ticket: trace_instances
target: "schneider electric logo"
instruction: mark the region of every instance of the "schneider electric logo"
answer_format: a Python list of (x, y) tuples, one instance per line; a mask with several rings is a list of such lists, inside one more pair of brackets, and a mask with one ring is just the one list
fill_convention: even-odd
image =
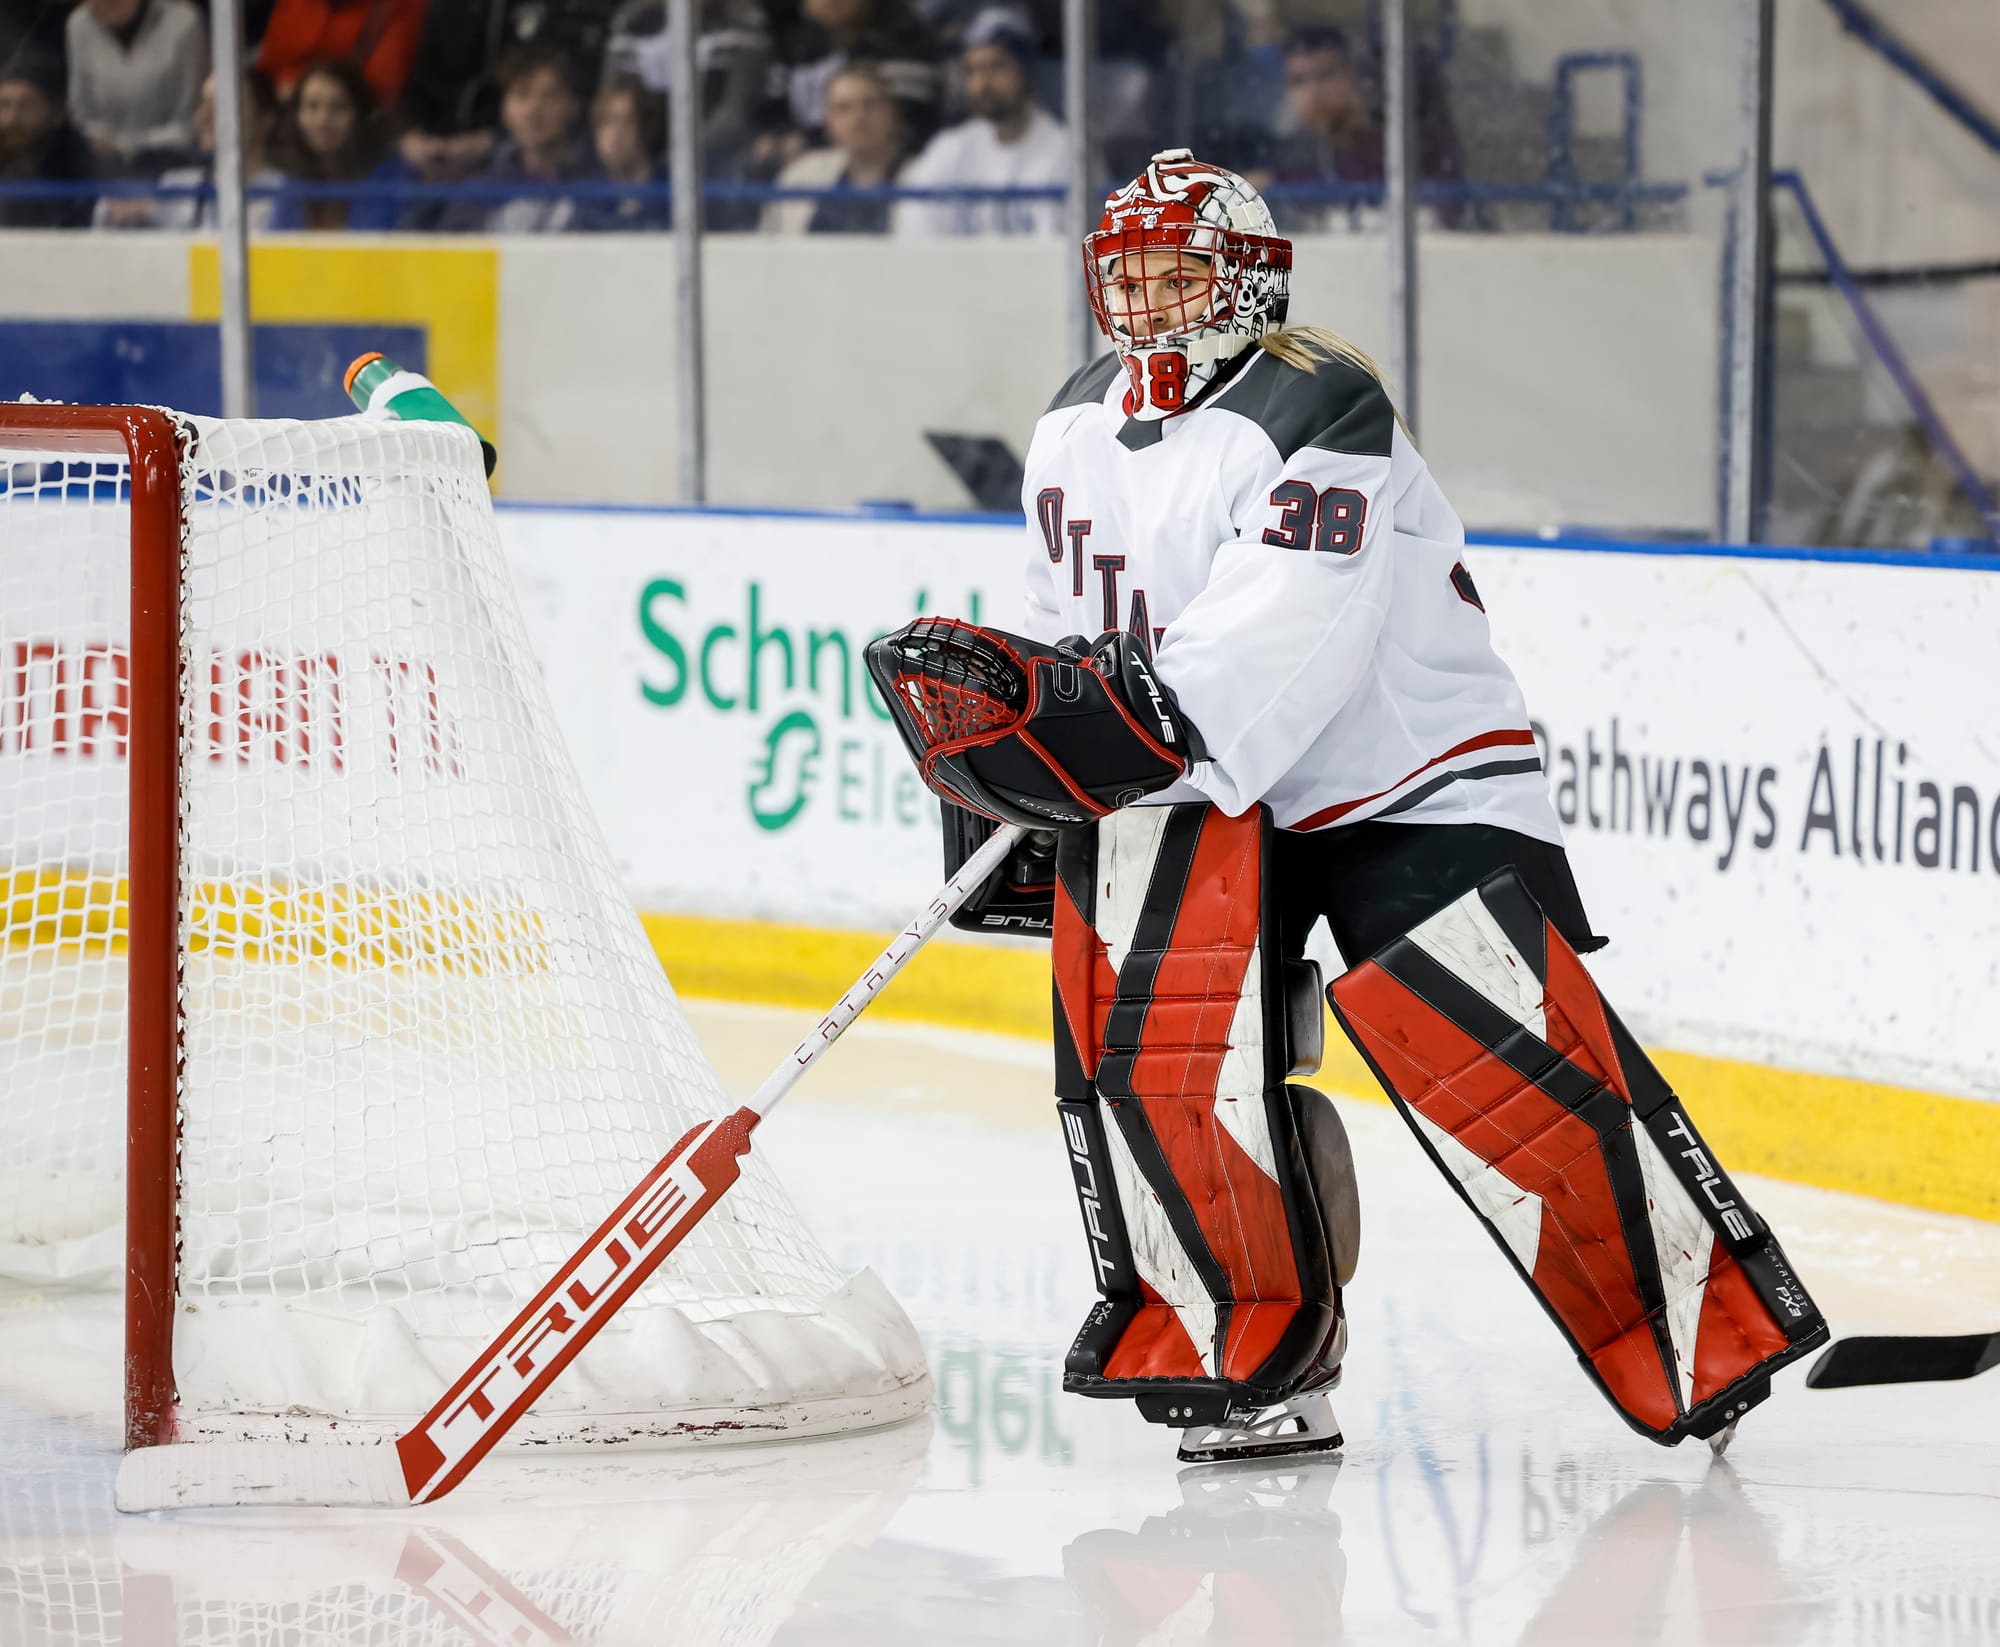
[[(918, 780), (865, 666), (865, 646), (882, 630), (853, 628), (835, 621), (788, 622), (789, 612), (774, 612), (771, 592), (758, 580), (736, 585), (720, 603), (687, 580), (657, 578), (643, 586), (635, 613), (647, 652), (637, 680), (642, 700), (688, 726), (689, 777), (718, 791), (729, 785), (758, 829), (780, 833), (808, 816), (824, 814), (837, 825), (935, 831), (938, 806)], [(928, 591), (919, 589), (909, 607), (913, 615), (930, 609)], [(979, 597), (974, 592), (965, 603), (972, 621), (978, 621)]]
[(816, 777), (821, 745), (820, 733), (811, 713), (799, 708), (784, 715), (765, 734), (763, 760), (746, 793), (751, 817), (761, 829), (779, 831), (794, 821), (807, 805)]

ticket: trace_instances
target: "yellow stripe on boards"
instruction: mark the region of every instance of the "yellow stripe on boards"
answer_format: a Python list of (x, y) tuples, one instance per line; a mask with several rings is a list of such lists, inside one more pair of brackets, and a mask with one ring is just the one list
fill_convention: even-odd
[[(1668, 1050), (1655, 1050), (1653, 1058), (1726, 1168), (1951, 1213), (2000, 1221), (2000, 1104)], [(191, 916), (191, 949), (270, 965), (304, 961), (475, 976), (535, 972), (552, 964), (546, 935), (533, 913), (457, 894), (348, 886), (305, 889), (210, 880), (196, 885)], [(817, 1014), (833, 1003), (882, 949), (883, 935), (655, 913), (641, 919), (675, 989), (688, 996), (783, 1005)], [(870, 1010), (879, 1017), (1044, 1040), (1050, 1035), (1051, 990), (1047, 950), (937, 941), (927, 946)], [(122, 954), (126, 947), (126, 890), (123, 878), (44, 868), (0, 875), (0, 949), (55, 948)], [(1329, 1018), (1325, 1064), (1310, 1084), (1364, 1100), (1386, 1102), (1359, 1054)]]
[(2000, 1104), (1814, 1073), (1798, 1072), (1681, 1052), (1657, 1051), (1652, 1056), (1670, 1084), (1689, 1104), (1691, 1117), (1725, 1167), (1950, 1213), (2000, 1221)]
[(91, 949), (123, 952), (125, 944), (129, 898), (128, 882), (123, 876), (98, 875), (54, 865), (0, 873), (0, 949), (79, 945)]
[[(831, 1006), (881, 952), (889, 936), (757, 922), (642, 913), (642, 923), (676, 991), (689, 996), (800, 1007), (819, 1013)], [(870, 1011), (875, 1016), (1047, 1040), (1051, 1022), (1051, 978), (1046, 947), (1017, 949), (934, 940), (893, 980)]]
[[(259, 241), (251, 247), (250, 288), (254, 321), (272, 323), (379, 323), (422, 326), (428, 336), (425, 374), (468, 421), (491, 438), (499, 425), (499, 253), (491, 247), (334, 242), (313, 236), (309, 243), (283, 238)], [(196, 242), (189, 248), (190, 320), (215, 321), (221, 312), (218, 250), (212, 243)]]
[[(1673, 1051), (1654, 1051), (1655, 1061), (1726, 1168), (1961, 1215), (2000, 1220), (2000, 1104)], [(647, 915), (641, 918), (675, 988), (685, 995), (825, 1010), (879, 952), (886, 936), (687, 916)], [(1051, 986), (1047, 949), (991, 947), (941, 939), (929, 944), (870, 1010), (875, 1016), (1046, 1040), (1051, 1032)], [(1325, 1064), (1310, 1084), (1368, 1101), (1387, 1102), (1364, 1061), (1329, 1016)]]
[[(354, 883), (312, 885), (213, 878), (192, 884), (185, 923), (187, 953), (215, 959), (278, 967), (308, 962), (353, 969), (407, 969), (448, 977), (520, 976), (551, 971), (556, 963), (542, 914), (524, 906), (461, 892)], [(0, 874), (0, 952), (50, 949), (86, 955), (120, 955), (129, 948), (129, 886), (125, 877), (46, 866)]]

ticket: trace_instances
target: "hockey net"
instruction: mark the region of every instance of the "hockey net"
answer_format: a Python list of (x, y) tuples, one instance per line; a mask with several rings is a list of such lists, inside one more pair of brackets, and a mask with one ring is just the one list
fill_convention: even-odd
[[(36, 1284), (126, 1281), (127, 1441), (377, 1436), (423, 1411), (688, 1126), (732, 1107), (685, 1020), (620, 883), (553, 719), (511, 588), (474, 438), (462, 428), (345, 419), (319, 423), (219, 421), (138, 411), (0, 406), (0, 1276)], [(925, 1404), (928, 1375), (909, 1321), (870, 1273), (842, 1278), (754, 1153), (739, 1184), (515, 1432), (540, 1442), (804, 1433), (891, 1421)]]

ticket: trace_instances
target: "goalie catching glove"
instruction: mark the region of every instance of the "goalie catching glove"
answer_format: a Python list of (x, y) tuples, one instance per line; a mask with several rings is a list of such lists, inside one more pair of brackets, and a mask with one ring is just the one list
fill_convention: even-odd
[(1093, 645), (1073, 637), (1052, 648), (1000, 631), (955, 620), (926, 618), (869, 644), (868, 667), (927, 786), (943, 798), (1004, 822), (1039, 828), (1085, 825), (1171, 785), (1206, 751), (1132, 635), (1108, 632)]

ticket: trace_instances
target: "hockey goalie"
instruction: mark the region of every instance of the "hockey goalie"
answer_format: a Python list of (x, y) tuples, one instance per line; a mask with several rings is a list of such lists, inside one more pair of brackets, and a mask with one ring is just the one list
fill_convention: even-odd
[(1424, 1149), (1513, 1262), (1603, 1395), (1636, 1431), (1666, 1445), (1694, 1435), (1721, 1445), (1779, 1368), (1825, 1340), (1827, 1327), (1781, 1252), (1580, 961), (1598, 947), (1568, 865), (1518, 685), (1493, 648), (1480, 596), (1462, 561), (1463, 530), (1365, 355), (1329, 331), (1286, 326), (1292, 249), (1244, 179), (1173, 149), (1112, 195), (1082, 254), (1092, 304), (1113, 349), (1065, 383), (1035, 428), (1024, 481), (1027, 634), (927, 618), (875, 644), (870, 665), (927, 784), (946, 801), (948, 868), (1005, 822), (1032, 830), (961, 924), (1046, 931), (1052, 940), (1058, 1109), (1100, 1297), (1067, 1356), (1067, 1390), (1135, 1402), (1145, 1418), (1181, 1429), (1184, 1460), (1308, 1451), (1342, 1444), (1329, 1401), (1348, 1340), (1341, 1296), (1358, 1259), (1359, 1212), (1351, 1157), (1331, 1102), (1287, 1078), (1317, 1067), (1321, 992), (1305, 941), (1322, 917), (1348, 969), (1325, 995)]

